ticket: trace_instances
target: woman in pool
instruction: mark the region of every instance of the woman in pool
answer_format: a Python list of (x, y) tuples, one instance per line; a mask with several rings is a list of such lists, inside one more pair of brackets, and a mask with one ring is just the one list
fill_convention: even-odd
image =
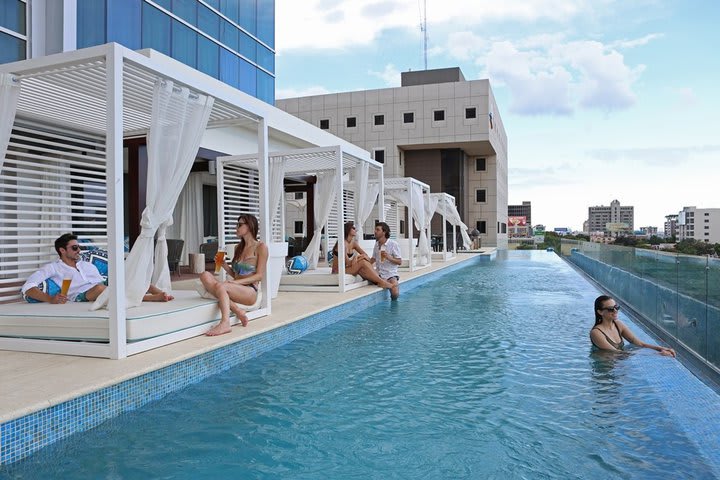
[[(345, 260), (345, 273), (352, 275), (359, 275), (364, 279), (369, 281), (383, 288), (390, 289), (392, 295), (397, 296), (399, 292), (397, 286), (381, 278), (373, 266), (374, 259), (371, 259), (355, 240), (356, 230), (353, 222), (347, 222), (344, 226), (344, 235), (346, 259)], [(331, 272), (338, 273), (338, 246), (337, 242), (333, 248), (333, 258)]]
[(638, 339), (626, 325), (618, 319), (618, 312), (620, 308), (616, 303), (613, 298), (605, 295), (601, 295), (596, 299), (594, 304), (595, 316), (595, 324), (590, 333), (590, 338), (593, 345), (597, 348), (602, 350), (619, 351), (623, 350), (624, 344), (624, 339), (639, 347), (648, 348), (658, 351), (662, 355), (675, 357), (677, 353), (671, 348), (658, 346), (645, 343)]
[(237, 304), (251, 305), (255, 303), (258, 293), (259, 283), (265, 275), (268, 256), (268, 246), (257, 239), (258, 229), (258, 221), (255, 216), (248, 214), (239, 215), (236, 230), (237, 236), (240, 240), (235, 249), (233, 258), (230, 267), (223, 261), (222, 267), (231, 278), (221, 283), (211, 272), (203, 272), (200, 277), (204, 289), (218, 300), (221, 316), (221, 322), (206, 333), (210, 336), (222, 335), (231, 331), (229, 320), (229, 315), (231, 311), (237, 316), (243, 326), (247, 326), (248, 319), (244, 311)]

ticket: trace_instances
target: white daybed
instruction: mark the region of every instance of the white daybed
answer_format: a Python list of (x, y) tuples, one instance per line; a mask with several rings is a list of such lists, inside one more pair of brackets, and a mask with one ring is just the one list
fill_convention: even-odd
[[(320, 291), (337, 292), (340, 284), (340, 275), (331, 273), (330, 267), (320, 267), (314, 270), (308, 270), (300, 274), (283, 274), (280, 283), (280, 291)], [(344, 279), (345, 291), (368, 285), (368, 281), (357, 275), (344, 274)]]
[[(3, 305), (0, 315), (0, 336), (18, 338), (85, 341), (107, 343), (109, 339), (109, 311), (103, 309), (94, 311), (90, 310), (89, 303), (70, 303), (62, 305), (56, 305), (45, 303), (15, 303)], [(220, 313), (216, 301), (202, 298), (194, 291), (173, 291), (175, 299), (169, 302), (143, 302), (140, 306), (127, 310), (126, 321), (127, 342), (131, 343), (192, 329), (195, 334), (204, 333), (220, 320)], [(246, 313), (249, 319), (257, 318), (262, 313), (256, 311)], [(231, 319), (231, 324), (239, 323), (234, 315)], [(132, 345), (127, 346), (132, 351)]]

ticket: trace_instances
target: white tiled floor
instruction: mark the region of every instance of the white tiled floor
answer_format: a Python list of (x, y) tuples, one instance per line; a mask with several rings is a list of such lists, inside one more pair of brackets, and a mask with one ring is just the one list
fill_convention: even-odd
[[(291, 322), (317, 312), (371, 293), (378, 289), (374, 286), (367, 286), (344, 293), (296, 292), (281, 292), (272, 303), (272, 315), (251, 321), (248, 327), (234, 327), (231, 333), (218, 337), (197, 337), (118, 360), (5, 351), (0, 351), (0, 424), (5, 422), (166, 366)], [(403, 281), (435, 271), (458, 262), (469, 259), (474, 254), (462, 254), (448, 262), (435, 262), (429, 267), (413, 272), (400, 272)], [(178, 282), (174, 287), (178, 289), (190, 289), (189, 281)]]

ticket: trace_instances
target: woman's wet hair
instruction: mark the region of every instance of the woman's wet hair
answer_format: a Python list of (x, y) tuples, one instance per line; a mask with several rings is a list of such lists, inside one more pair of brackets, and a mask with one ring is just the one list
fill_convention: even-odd
[(355, 227), (354, 222), (346, 222), (344, 225), (344, 238), (347, 239), (349, 235), (351, 230)]
[(601, 324), (602, 320), (602, 315), (598, 311), (602, 309), (605, 302), (609, 300), (613, 300), (613, 298), (609, 296), (605, 295), (600, 295), (602, 296), (597, 297), (594, 303), (595, 325)]
[[(259, 224), (257, 219), (254, 215), (250, 214), (241, 214), (237, 221), (238, 225), (243, 221), (246, 225), (251, 235), (255, 239), (257, 239), (259, 228)], [(233, 255), (233, 263), (240, 259), (245, 246), (245, 240), (241, 237)]]

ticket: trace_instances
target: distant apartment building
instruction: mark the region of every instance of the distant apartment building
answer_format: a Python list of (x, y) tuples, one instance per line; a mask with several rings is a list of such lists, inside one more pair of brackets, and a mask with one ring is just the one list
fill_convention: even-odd
[(597, 233), (602, 232), (606, 235), (613, 236), (617, 236), (620, 234), (631, 234), (634, 230), (634, 206), (621, 206), (619, 200), (613, 200), (609, 206), (596, 206), (588, 208), (587, 233)]
[(677, 227), (678, 215), (676, 214), (665, 215), (664, 230), (664, 234), (667, 239), (674, 236), (677, 237)]
[(648, 226), (644, 227), (640, 227), (639, 230), (643, 236), (650, 237), (658, 234), (658, 227), (651, 226)]
[(677, 240), (693, 239), (708, 243), (720, 243), (720, 208), (715, 208), (699, 209), (693, 206), (685, 207), (679, 212), (677, 220)]
[(531, 201), (523, 201), (521, 205), (508, 205), (508, 217), (525, 217), (527, 225), (530, 226), (532, 225), (531, 216)]
[[(508, 233), (507, 138), (489, 80), (466, 80), (458, 67), (402, 73), (400, 87), (331, 94), (276, 100), (277, 107), (337, 136), (349, 141), (370, 152), (375, 160), (385, 164), (385, 177), (413, 177), (429, 185), (432, 192), (445, 192), (455, 197), (459, 213), (469, 228), (480, 231), (482, 245), (504, 248), (507, 244)], [(432, 228), (433, 232), (441, 231), (441, 219), (435, 218)]]

